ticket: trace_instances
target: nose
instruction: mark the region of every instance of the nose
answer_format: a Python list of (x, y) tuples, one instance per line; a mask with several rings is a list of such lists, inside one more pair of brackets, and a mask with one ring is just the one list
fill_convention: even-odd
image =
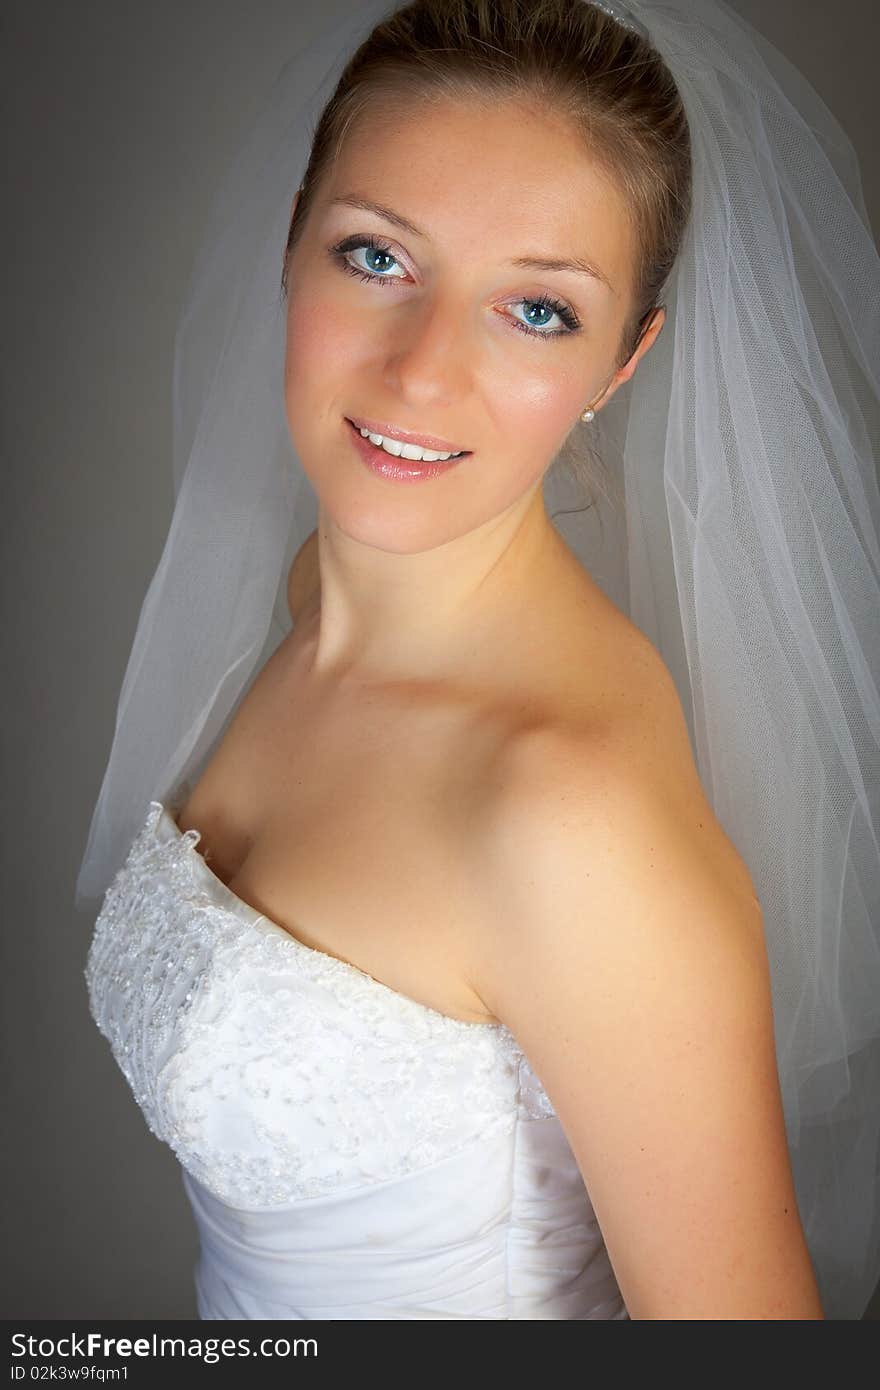
[(441, 302), (440, 298), (426, 296), (419, 302), (411, 301), (395, 319), (391, 331), (395, 337), (388, 343), (384, 371), (385, 385), (415, 407), (432, 404), (436, 406), (459, 403), (470, 391), (473, 345), (470, 339), (470, 322), (467, 308), (452, 296)]

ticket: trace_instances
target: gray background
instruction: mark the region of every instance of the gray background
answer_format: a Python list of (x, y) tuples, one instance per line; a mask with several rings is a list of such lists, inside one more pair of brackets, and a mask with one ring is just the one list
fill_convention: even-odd
[[(6, 175), (4, 327), (7, 339), (2, 388), (3, 629), (11, 656), (2, 688), (5, 780), (2, 845), (6, 909), (2, 936), (6, 1087), (3, 1189), (7, 1202), (1, 1317), (10, 1318), (195, 1318), (192, 1276), (197, 1242), (176, 1159), (148, 1130), (104, 1039), (89, 1018), (82, 970), (93, 924), (72, 910), (74, 883), (112, 738), (118, 694), (145, 590), (157, 563), (171, 514), (170, 429), (171, 357), (176, 316), (214, 185), (288, 48), (316, 30), (315, 7), (289, 0), (93, 0), (86, 4), (9, 0), (4, 7), (3, 127), (11, 136)], [(839, 119), (859, 154), (875, 237), (880, 223), (880, 187), (874, 90), (880, 21), (875, 0), (736, 0), (735, 7), (802, 69)], [(322, 15), (345, 7), (323, 0)]]

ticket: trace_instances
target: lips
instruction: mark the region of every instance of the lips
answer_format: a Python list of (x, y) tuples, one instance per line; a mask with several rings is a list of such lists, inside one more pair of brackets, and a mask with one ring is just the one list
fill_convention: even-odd
[(347, 429), (357, 455), (373, 474), (395, 484), (417, 482), (436, 478), (460, 466), (466, 455), (445, 460), (411, 460), (389, 454), (382, 447), (374, 446), (370, 440), (362, 435), (357, 427), (346, 418)]
[(365, 417), (345, 417), (357, 429), (365, 429), (370, 433), (379, 435), (383, 437), (437, 452), (469, 454), (471, 450), (463, 449), (437, 436), (416, 434), (396, 427), (387, 422), (376, 421)]

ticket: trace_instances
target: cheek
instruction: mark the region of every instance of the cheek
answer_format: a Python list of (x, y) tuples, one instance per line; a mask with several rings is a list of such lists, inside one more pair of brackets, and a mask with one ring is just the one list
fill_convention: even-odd
[(552, 367), (497, 379), (493, 393), (498, 406), (497, 435), (499, 439), (509, 441), (508, 465), (511, 473), (523, 488), (544, 471), (562, 446), (586, 400), (582, 382), (574, 372)]
[(562, 371), (556, 366), (515, 370), (509, 358), (506, 363), (499, 362), (490, 379), (483, 377), (478, 388), (481, 400), (490, 408), (491, 421), (487, 415), (487, 445), (483, 460), (476, 455), (467, 472), (459, 474), (459, 482), (469, 495), (480, 521), (484, 521), (508, 507), (538, 484), (562, 446), (582, 405), (582, 383), (572, 370)]
[(342, 385), (357, 361), (357, 335), (352, 330), (351, 322), (334, 306), (332, 294), (322, 298), (318, 293), (300, 289), (288, 304), (284, 374), (285, 409), (291, 437), (305, 468), (308, 461), (322, 458), (321, 436), (330, 415), (338, 412), (339, 404), (347, 395)]
[(289, 304), (287, 322), (286, 376), (288, 387), (295, 387), (300, 379), (326, 380), (328, 370), (343, 365), (356, 357), (358, 339), (351, 323), (334, 303), (331, 295), (323, 299), (318, 294), (300, 292)]

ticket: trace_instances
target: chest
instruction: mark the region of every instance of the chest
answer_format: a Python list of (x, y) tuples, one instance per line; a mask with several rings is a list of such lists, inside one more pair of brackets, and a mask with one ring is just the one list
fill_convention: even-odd
[(171, 1144), (186, 1169), (221, 1200), (244, 1209), (362, 1191), (479, 1144), (481, 1162), (489, 1145), (510, 1137), (521, 1107), (537, 1117), (553, 1113), (510, 1032), (503, 1028), (457, 1021), (424, 1008), (327, 956), (311, 951), (229, 895), (159, 803), (154, 803), (96, 922), (86, 968), (91, 1010), (155, 1135)]
[(209, 868), (233, 893), (307, 946), (352, 964), (394, 990), (451, 1017), (469, 1021), (493, 1020), (469, 981), (470, 967), (491, 902), (473, 869), (470, 839), (484, 799), (490, 795), (509, 730), (503, 718), (479, 714), (463, 698), (402, 691), (373, 694), (312, 691), (299, 681), (295, 648), (277, 652), (242, 700), (231, 723), (175, 818), (180, 829), (200, 830), (199, 850)]

